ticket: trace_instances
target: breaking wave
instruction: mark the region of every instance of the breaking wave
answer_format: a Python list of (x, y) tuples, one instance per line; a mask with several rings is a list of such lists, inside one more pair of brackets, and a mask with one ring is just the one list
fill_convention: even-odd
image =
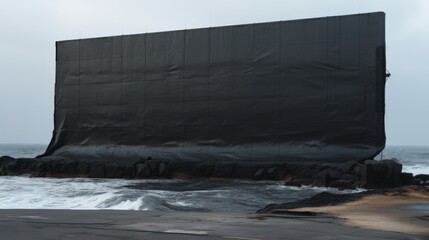
[(310, 187), (292, 187), (284, 186), (282, 182), (263, 181), (259, 182), (249, 181), (215, 181), (193, 180), (128, 180), (106, 179), (71, 179), (37, 178), (9, 176), (0, 177), (0, 209), (102, 209), (125, 210), (149, 210), (172, 211), (205, 211), (228, 212), (254, 212), (270, 203), (280, 203), (302, 199), (323, 191), (342, 193), (356, 192), (361, 190), (340, 191), (335, 189)]

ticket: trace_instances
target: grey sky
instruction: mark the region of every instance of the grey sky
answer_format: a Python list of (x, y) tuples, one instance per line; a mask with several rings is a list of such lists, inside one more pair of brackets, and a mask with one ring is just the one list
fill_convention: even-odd
[(388, 145), (429, 145), (429, 81), (428, 77), (429, 33), (429, 0), (409, 0), (405, 1), (387, 0), (295, 0), (264, 0), (258, 1), (246, 0), (179, 0), (175, 1), (159, 0), (146, 1), (128, 0), (117, 1), (109, 0), (0, 0), (0, 143), (48, 143), (51, 137), (53, 126), (55, 67), (55, 41), (59, 40), (160, 31), (259, 22), (284, 20), (379, 11), (384, 11), (387, 15), (387, 59), (388, 69), (394, 76), (388, 80), (386, 91), (386, 131)]

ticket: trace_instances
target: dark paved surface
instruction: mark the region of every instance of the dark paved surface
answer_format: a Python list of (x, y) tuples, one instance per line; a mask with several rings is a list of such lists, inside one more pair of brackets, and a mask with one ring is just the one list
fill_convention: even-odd
[(30, 239), (34, 240), (45, 239), (83, 240), (87, 239), (96, 240), (101, 239), (105, 240), (114, 239), (166, 239), (170, 240), (193, 239), (240, 239), (244, 240), (267, 239), (428, 239), (428, 236), (414, 236), (397, 233), (366, 230), (342, 225), (340, 220), (326, 216), (282, 215), (282, 216), (209, 213), (181, 212), (122, 211), (104, 211), (46, 210), (0, 210), (0, 240)]

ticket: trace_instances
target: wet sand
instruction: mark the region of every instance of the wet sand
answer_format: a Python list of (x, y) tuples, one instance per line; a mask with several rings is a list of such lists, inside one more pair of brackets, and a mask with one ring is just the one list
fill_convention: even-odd
[(337, 205), (331, 206), (311, 207), (307, 207), (288, 209), (288, 211), (299, 212), (310, 212), (324, 214), (337, 217), (345, 220), (344, 223), (351, 226), (367, 229), (386, 231), (399, 232), (409, 234), (421, 234), (429, 237), (429, 192), (421, 188), (413, 187), (407, 187), (398, 192), (389, 192), (382, 194), (375, 194), (366, 196), (358, 200)]
[(58, 210), (0, 210), (0, 225), (1, 239), (15, 240), (28, 239), (77, 239), (81, 240), (90, 239), (94, 240), (101, 239), (212, 239), (242, 239), (247, 240), (270, 239), (425, 239), (425, 235), (417, 234), (406, 234), (395, 232), (372, 230), (345, 225), (342, 220), (328, 215), (296, 214), (271, 215), (263, 214), (239, 214), (187, 212), (124, 211), (117, 211), (95, 210), (90, 211)]

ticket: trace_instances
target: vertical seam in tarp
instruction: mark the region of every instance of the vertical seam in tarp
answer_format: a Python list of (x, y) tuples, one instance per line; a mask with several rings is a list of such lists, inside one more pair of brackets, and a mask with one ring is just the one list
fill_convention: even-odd
[[(144, 64), (144, 104), (143, 109), (144, 107), (143, 116), (143, 146), (144, 150), (146, 150), (147, 147), (146, 138), (147, 133), (146, 130), (147, 110), (147, 53), (148, 55), (147, 50), (148, 35), (146, 32), (144, 40)], [(147, 154), (149, 153), (146, 151), (143, 151)]]
[[(325, 126), (325, 130), (323, 131), (330, 131), (332, 127), (329, 118), (328, 110), (330, 105), (329, 102), (330, 98), (329, 97), (329, 70), (325, 70), (324, 72), (325, 80), (325, 90), (326, 96), (325, 107), (323, 112), (324, 116), (324, 119), (325, 123), (329, 126)], [(328, 25), (329, 21), (327, 16), (325, 19), (326, 26), (325, 24), (325, 32), (322, 34), (325, 34), (326, 38), (325, 49), (324, 51), (325, 55), (325, 61), (326, 63), (329, 59), (329, 29)], [(325, 158), (327, 157), (328, 147), (327, 145), (324, 149), (324, 154)], [(330, 139), (325, 138), (323, 144), (327, 144), (326, 142)]]
[[(81, 94), (80, 96), (81, 88), (81, 50), (81, 39), (79, 39), (78, 42), (78, 116), (79, 128), (82, 128), (81, 109)], [(84, 136), (79, 136), (80, 140)], [(80, 135), (81, 131), (79, 131), (79, 135)]]
[(277, 108), (278, 120), (276, 121), (277, 129), (277, 133), (275, 133), (275, 143), (277, 146), (277, 151), (275, 159), (280, 159), (280, 147), (281, 149), (280, 138), (281, 134), (280, 129), (280, 123), (282, 114), (281, 113), (281, 97), (280, 99), (281, 91), (280, 84), (282, 80), (283, 76), (282, 61), (282, 21), (279, 21), (278, 25), (279, 25), (278, 29), (279, 35), (279, 67), (278, 72), (279, 70), (279, 75), (277, 78), (277, 98), (278, 104)]
[[(123, 56), (123, 40), (124, 36), (122, 34), (121, 39), (121, 64), (120, 75), (121, 85), (120, 83), (121, 91), (120, 93), (121, 97), (120, 105), (121, 107), (121, 113), (120, 117), (122, 125), (124, 123), (123, 112)], [(124, 124), (123, 126), (119, 125), (120, 128), (125, 128)], [(125, 137), (124, 135), (123, 137)]]
[[(339, 29), (337, 41), (338, 41), (338, 52), (339, 50), (338, 57), (338, 67), (340, 70), (338, 71), (344, 71), (344, 65), (342, 65), (342, 22), (343, 18), (341, 17), (339, 17), (339, 23), (338, 25)], [(337, 74), (339, 73), (337, 71), (336, 78), (336, 85), (335, 83), (336, 91), (336, 98), (339, 98), (339, 94), (341, 94), (338, 89), (337, 87), (339, 83), (338, 84), (338, 79), (341, 79), (341, 77), (344, 73), (339, 72), (342, 75)], [(350, 105), (349, 107), (351, 107)]]
[[(252, 27), (252, 49), (253, 53), (252, 60), (252, 82), (251, 80), (252, 86), (252, 100), (251, 98), (252, 104), (252, 112), (251, 116), (254, 116), (255, 111), (254, 107), (255, 103), (255, 76), (254, 72), (256, 56), (255, 49), (255, 24), (253, 24)], [(251, 147), (251, 158), (254, 158), (255, 154), (254, 150), (255, 132), (254, 121), (253, 117), (250, 122), (252, 132), (251, 133), (251, 138), (252, 138), (250, 143)]]
[(181, 141), (179, 144), (179, 149), (181, 144), (182, 152), (186, 151), (185, 150), (185, 142), (184, 144), (185, 136), (185, 123), (184, 125), (185, 119), (184, 120), (185, 112), (185, 93), (186, 89), (185, 86), (186, 86), (185, 82), (187, 78), (186, 50), (186, 28), (183, 32), (183, 73), (181, 78), (182, 84), (182, 113), (181, 120), (182, 120), (180, 124), (181, 130)]
[(208, 147), (207, 151), (209, 155), (210, 154), (211, 138), (211, 134), (210, 134), (212, 130), (211, 121), (211, 36), (212, 38), (211, 33), (212, 28), (210, 26), (208, 35), (209, 35), (208, 41), (209, 55), (209, 64), (208, 75), (209, 85), (208, 104), (208, 128), (207, 143)]
[[(358, 40), (357, 38), (358, 44), (358, 80), (357, 78), (358, 86), (357, 85), (358, 89), (360, 86), (358, 85), (362, 85), (361, 72), (362, 74), (361, 61), (361, 23), (361, 14), (359, 14), (358, 17)], [(363, 106), (359, 106), (362, 104), (361, 99), (357, 102), (356, 108), (359, 108)], [(365, 87), (365, 83), (364, 81), (364, 85)], [(366, 89), (366, 88), (367, 87), (363, 88)], [(362, 90), (360, 89), (359, 89), (360, 91)], [(362, 102), (365, 103), (365, 102), (366, 101)], [(358, 92), (357, 93), (358, 95)], [(366, 97), (366, 94), (365, 95)], [(360, 96), (359, 97), (360, 99)]]

